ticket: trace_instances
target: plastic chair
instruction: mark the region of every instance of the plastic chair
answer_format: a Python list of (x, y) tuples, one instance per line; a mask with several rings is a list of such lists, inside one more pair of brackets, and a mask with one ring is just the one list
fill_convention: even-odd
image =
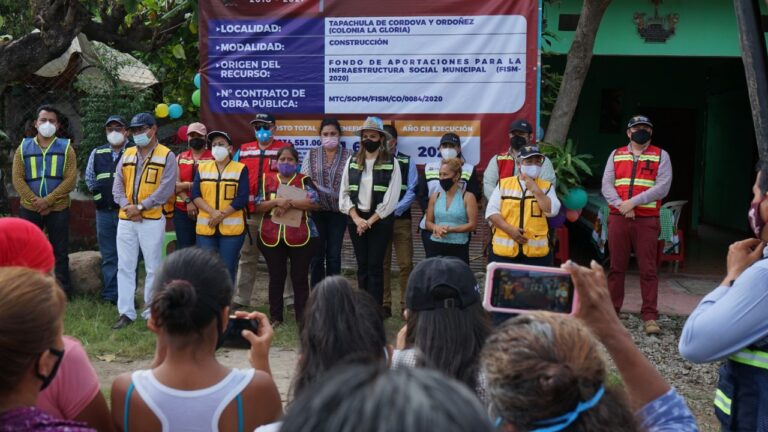
[(559, 227), (555, 230), (555, 235), (557, 239), (557, 243), (556, 250), (554, 256), (554, 261), (555, 265), (559, 265), (568, 261), (569, 257), (569, 232), (567, 227), (563, 225)]
[(175, 231), (168, 231), (164, 233), (163, 247), (162, 250), (162, 257), (165, 258), (168, 254), (168, 248), (172, 242), (175, 250), (177, 239)]
[(659, 265), (663, 262), (674, 262), (674, 272), (678, 272), (678, 267), (684, 265), (685, 253), (684, 233), (678, 226), (683, 207), (687, 204), (687, 200), (681, 200), (664, 203), (661, 207), (671, 210), (673, 217), (673, 223), (674, 229), (671, 243), (663, 240), (659, 240), (658, 245), (657, 264)]

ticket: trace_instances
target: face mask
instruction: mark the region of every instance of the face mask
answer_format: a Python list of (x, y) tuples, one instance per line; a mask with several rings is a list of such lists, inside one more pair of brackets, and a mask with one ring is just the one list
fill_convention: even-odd
[(327, 137), (323, 137), (321, 138), (322, 146), (328, 149), (333, 149), (339, 146), (339, 137), (333, 136), (329, 136)]
[(456, 158), (458, 154), (458, 150), (451, 148), (442, 148), (440, 151), (441, 157), (444, 159)]
[(510, 145), (513, 150), (518, 151), (527, 144), (527, 141), (525, 137), (515, 135), (515, 136), (511, 137), (510, 140)]
[(150, 139), (147, 133), (140, 133), (142, 134), (137, 134), (133, 135), (133, 140), (136, 145), (140, 147), (143, 147), (149, 144), (150, 140)]
[(533, 179), (535, 179), (539, 177), (541, 171), (541, 167), (537, 165), (521, 165), (520, 168), (521, 173)]
[(756, 238), (760, 239), (762, 231), (766, 224), (766, 223), (762, 218), (760, 214), (760, 208), (761, 202), (753, 203), (751, 205), (748, 214), (748, 219), (750, 227), (752, 231)]
[(278, 170), (281, 176), (286, 177), (292, 176), (295, 172), (296, 168), (296, 165), (292, 163), (286, 162), (288, 163), (279, 163), (277, 164)]
[(124, 136), (121, 132), (113, 131), (107, 134), (107, 139), (109, 143), (113, 146), (118, 146), (122, 144), (125, 140)]
[(57, 357), (56, 362), (53, 367), (50, 373), (46, 376), (39, 373), (39, 357), (37, 361), (38, 363), (35, 373), (37, 377), (42, 381), (41, 391), (48, 387), (56, 375), (64, 354), (64, 351), (53, 348), (49, 348), (48, 351)]
[(41, 124), (37, 129), (40, 134), (41, 135), (46, 138), (49, 138), (53, 136), (56, 132), (56, 126), (49, 122), (44, 122), (46, 123)]
[(636, 143), (642, 145), (646, 144), (651, 138), (651, 132), (647, 130), (641, 129), (631, 133), (631, 140)]
[(265, 143), (269, 141), (272, 137), (272, 131), (267, 129), (260, 129), (255, 132), (255, 135), (257, 139), (260, 143)]
[(229, 156), (229, 152), (227, 148), (222, 146), (216, 146), (212, 148), (212, 154), (214, 158), (217, 162), (220, 162), (224, 160)]
[(199, 150), (203, 148), (205, 144), (205, 139), (201, 138), (193, 138), (188, 140), (190, 148), (194, 149), (195, 150)]
[(366, 140), (362, 142), (362, 143), (364, 147), (367, 152), (372, 153), (378, 150), (380, 146), (380, 142), (378, 141)]
[(447, 192), (448, 191), (449, 191), (454, 184), (454, 179), (450, 178), (445, 178), (447, 179), (441, 179), (439, 180), (441, 188)]

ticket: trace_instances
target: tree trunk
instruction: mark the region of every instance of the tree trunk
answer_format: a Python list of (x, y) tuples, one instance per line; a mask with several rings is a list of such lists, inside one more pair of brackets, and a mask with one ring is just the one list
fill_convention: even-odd
[(561, 145), (566, 141), (571, 122), (578, 103), (580, 93), (588, 72), (593, 54), (594, 43), (599, 26), (605, 11), (612, 0), (584, 0), (582, 9), (572, 44), (568, 53), (566, 66), (557, 98), (546, 133), (544, 141), (556, 145)]
[(0, 85), (10, 82), (17, 81), (35, 72), (47, 63), (63, 54), (91, 16), (86, 9), (77, 0), (54, 0), (49, 2), (40, 2), (40, 6), (36, 10), (36, 27), (42, 31), (28, 34), (18, 39), (0, 47)]

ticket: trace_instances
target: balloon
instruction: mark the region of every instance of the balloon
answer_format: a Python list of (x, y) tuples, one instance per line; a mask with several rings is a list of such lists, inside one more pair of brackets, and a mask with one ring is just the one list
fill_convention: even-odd
[(570, 189), (569, 193), (563, 198), (563, 203), (567, 209), (579, 210), (585, 207), (587, 203), (588, 199), (587, 192), (583, 188), (579, 187), (575, 187)]
[(579, 211), (570, 209), (566, 211), (566, 219), (571, 222), (575, 222), (579, 217)]
[(566, 217), (566, 210), (564, 206), (561, 206), (559, 212), (554, 216), (547, 219), (548, 224), (549, 228), (553, 230), (558, 228), (564, 224)]
[(187, 141), (187, 133), (188, 125), (183, 125), (178, 129), (177, 133), (177, 137), (182, 141)]
[(201, 85), (201, 77), (200, 73), (196, 73), (194, 77), (193, 82), (196, 88), (199, 89)]
[(155, 113), (156, 117), (160, 118), (164, 118), (168, 116), (169, 114), (169, 107), (166, 103), (161, 103), (157, 105), (155, 109)]
[(171, 104), (168, 108), (169, 115), (171, 119), (176, 119), (181, 117), (183, 113), (183, 108), (181, 105), (177, 104)]
[(200, 105), (200, 91), (201, 90), (197, 89), (192, 93), (191, 99), (194, 106), (199, 107)]

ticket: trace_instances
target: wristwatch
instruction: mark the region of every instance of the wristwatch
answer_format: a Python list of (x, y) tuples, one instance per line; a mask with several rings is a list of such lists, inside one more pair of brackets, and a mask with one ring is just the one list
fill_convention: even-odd
[(187, 204), (193, 203), (192, 202), (192, 200), (188, 197), (183, 201)]
[(140, 212), (144, 210), (145, 209), (143, 205), (141, 204), (139, 204), (138, 203), (137, 208)]

